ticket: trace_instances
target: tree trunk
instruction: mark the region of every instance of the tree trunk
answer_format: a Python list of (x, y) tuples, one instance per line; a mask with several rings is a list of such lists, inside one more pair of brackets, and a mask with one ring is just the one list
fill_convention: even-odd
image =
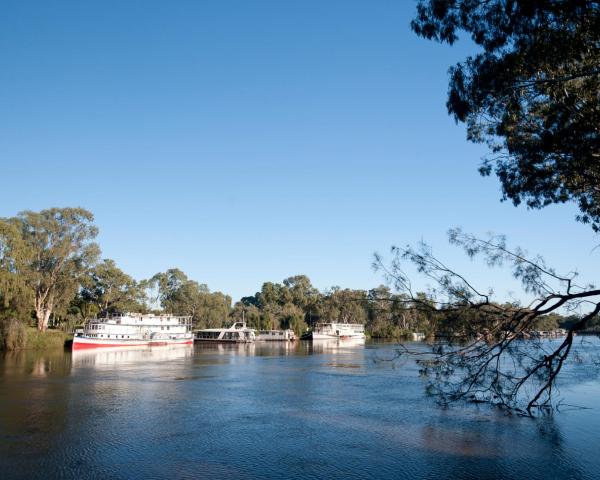
[(37, 323), (37, 327), (39, 331), (43, 331), (43, 326), (44, 310), (45, 310), (40, 299), (36, 298), (35, 305), (35, 310)]
[(36, 313), (37, 327), (40, 332), (45, 332), (48, 327), (49, 318), (52, 312), (53, 306), (53, 300), (45, 302), (40, 298), (36, 298), (36, 304), (35, 311)]

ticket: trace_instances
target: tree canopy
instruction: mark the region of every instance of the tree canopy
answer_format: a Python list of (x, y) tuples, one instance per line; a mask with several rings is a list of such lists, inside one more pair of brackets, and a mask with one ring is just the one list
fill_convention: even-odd
[(80, 208), (51, 208), (40, 212), (24, 211), (17, 216), (3, 221), (14, 227), (10, 238), (6, 236), (8, 248), (4, 249), (5, 254), (9, 252), (10, 257), (5, 255), (5, 261), (18, 276), (22, 285), (26, 285), (31, 293), (38, 329), (42, 331), (46, 330), (50, 315), (56, 307), (68, 305), (79, 289), (82, 277), (95, 262), (99, 254), (99, 248), (93, 241), (97, 234), (97, 229), (93, 224), (93, 216), (91, 212)]
[(175, 267), (164, 272), (158, 273), (144, 283), (148, 288), (156, 287), (158, 291), (158, 299), (163, 310), (168, 313), (191, 316), (193, 324), (196, 328), (220, 327), (227, 321), (231, 307), (231, 297), (219, 292), (211, 293), (207, 285), (189, 279), (185, 273)]
[(140, 311), (144, 309), (143, 302), (143, 292), (139, 284), (130, 276), (118, 268), (114, 260), (104, 259), (103, 261), (93, 266), (82, 279), (82, 285), (79, 295), (83, 303), (94, 305), (94, 313), (104, 312), (109, 313), (131, 311)]
[(417, 34), (427, 39), (452, 44), (459, 39), (461, 32), (469, 36), (480, 51), (451, 67), (447, 107), (456, 120), (466, 123), (468, 140), (489, 145), (490, 153), (479, 170), (484, 176), (495, 172), (501, 183), (504, 198), (517, 205), (524, 201), (530, 208), (541, 208), (553, 203), (575, 202), (579, 208), (578, 220), (590, 224), (595, 231), (600, 231), (600, 2), (591, 0), (420, 0), (412, 27)]

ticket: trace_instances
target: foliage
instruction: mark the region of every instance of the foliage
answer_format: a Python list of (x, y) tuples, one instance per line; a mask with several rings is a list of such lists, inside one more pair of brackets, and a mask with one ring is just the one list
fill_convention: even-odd
[(367, 320), (367, 292), (348, 289), (342, 289), (338, 287), (333, 287), (325, 294), (319, 303), (318, 314), (320, 319), (326, 319), (327, 321), (343, 323), (359, 323), (364, 324)]
[(19, 278), (20, 283), (27, 287), (33, 300), (32, 305), (36, 316), (37, 326), (40, 331), (46, 330), (50, 316), (54, 309), (67, 305), (78, 291), (82, 277), (96, 260), (100, 250), (93, 240), (97, 234), (97, 229), (93, 224), (93, 214), (81, 208), (53, 208), (39, 212), (24, 211), (16, 217), (5, 220), (19, 232), (9, 242), (9, 268), (4, 270), (4, 275), (12, 270)]
[[(600, 291), (592, 285), (579, 285), (576, 274), (559, 275), (538, 256), (531, 256), (521, 249), (509, 249), (505, 237), (493, 235), (486, 239), (480, 239), (456, 229), (449, 232), (450, 242), (461, 247), (469, 257), (480, 257), (490, 267), (507, 266), (533, 299), (529, 305), (500, 304), (493, 301), (493, 291), (480, 289), (435, 257), (428, 245), (392, 249), (393, 259), (387, 266), (381, 257), (376, 257), (376, 264), (386, 275), (396, 288), (413, 300), (417, 308), (429, 311), (431, 315), (438, 318), (439, 332), (448, 327), (447, 334), (465, 342), (456, 348), (445, 349), (434, 347), (422, 371), (430, 377), (430, 388), (443, 402), (466, 400), (490, 402), (513, 410), (530, 412), (534, 409), (546, 409), (551, 407), (555, 382), (572, 348), (574, 335), (594, 325), (600, 311)], [(411, 284), (402, 267), (407, 262), (413, 264), (419, 272), (435, 283), (433, 302), (425, 302), (413, 293)], [(568, 319), (568, 334), (556, 345), (537, 341), (522, 342), (533, 329), (567, 324)], [(573, 318), (565, 319), (557, 314), (562, 310), (568, 312), (584, 312)], [(403, 353), (419, 353), (405, 349)]]
[(30, 254), (29, 250), (23, 241), (17, 226), (5, 219), (0, 219), (0, 320), (16, 317), (25, 319), (28, 315), (28, 306), (32, 300), (32, 294), (28, 289), (21, 274), (25, 266), (27, 259)]
[(28, 328), (26, 330), (26, 339), (24, 348), (34, 350), (44, 350), (49, 349), (64, 348), (66, 341), (72, 338), (72, 335), (61, 330), (49, 329), (43, 332), (42, 332), (35, 328)]
[(52, 348), (61, 348), (65, 346), (65, 341), (69, 339), (70, 335), (60, 330), (56, 330), (50, 329), (44, 332), (40, 332), (37, 328), (27, 327), (23, 322), (16, 319), (8, 319), (0, 322), (0, 350), (5, 350), (9, 351), (27, 349), (41, 350)]
[(490, 153), (480, 170), (485, 176), (495, 171), (501, 183), (504, 199), (510, 199), (516, 205), (524, 201), (530, 208), (541, 208), (552, 203), (577, 202), (580, 212), (578, 220), (591, 223), (595, 232), (600, 229), (600, 2), (589, 0), (560, 1), (556, 0), (420, 0), (412, 28), (418, 35), (431, 40), (453, 44), (464, 31), (481, 50), (451, 68), (447, 108), (457, 121), (466, 123), (469, 141), (488, 144)]
[(158, 301), (165, 312), (180, 315), (190, 315), (195, 328), (208, 328), (221, 327), (226, 322), (230, 312), (232, 298), (220, 292), (211, 293), (206, 285), (189, 279), (181, 270), (174, 268), (162, 273), (158, 273), (142, 284), (149, 289), (156, 288), (158, 292)]
[(15, 319), (6, 319), (0, 322), (0, 350), (18, 350), (26, 347), (26, 328), (23, 323)]
[(73, 305), (81, 312), (83, 317), (89, 317), (91, 313), (105, 312), (109, 313), (120, 312), (136, 312), (143, 311), (144, 292), (135, 280), (118, 268), (113, 260), (105, 258), (102, 262), (90, 268), (82, 279), (82, 287)]

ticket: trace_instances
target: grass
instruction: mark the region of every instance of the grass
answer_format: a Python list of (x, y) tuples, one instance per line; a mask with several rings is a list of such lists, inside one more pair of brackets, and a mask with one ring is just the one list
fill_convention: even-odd
[(35, 327), (27, 327), (26, 330), (25, 349), (42, 350), (56, 348), (63, 348), (66, 340), (71, 339), (72, 335), (59, 330), (48, 329), (45, 333), (39, 332)]

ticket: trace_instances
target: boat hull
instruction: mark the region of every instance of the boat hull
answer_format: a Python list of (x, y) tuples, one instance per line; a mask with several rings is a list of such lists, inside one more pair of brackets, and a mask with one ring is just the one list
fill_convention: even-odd
[(307, 339), (318, 340), (340, 340), (338, 339), (344, 340), (348, 339), (349, 340), (365, 340), (365, 335), (331, 335), (319, 333), (313, 333), (309, 336), (307, 336)]
[(193, 338), (169, 339), (141, 340), (139, 339), (104, 339), (80, 337), (74, 337), (72, 345), (73, 350), (94, 348), (117, 347), (126, 347), (155, 346), (178, 345), (189, 345), (193, 344)]
[(254, 341), (255, 340), (241, 339), (214, 339), (198, 338), (194, 338), (194, 342), (201, 343), (253, 343)]

